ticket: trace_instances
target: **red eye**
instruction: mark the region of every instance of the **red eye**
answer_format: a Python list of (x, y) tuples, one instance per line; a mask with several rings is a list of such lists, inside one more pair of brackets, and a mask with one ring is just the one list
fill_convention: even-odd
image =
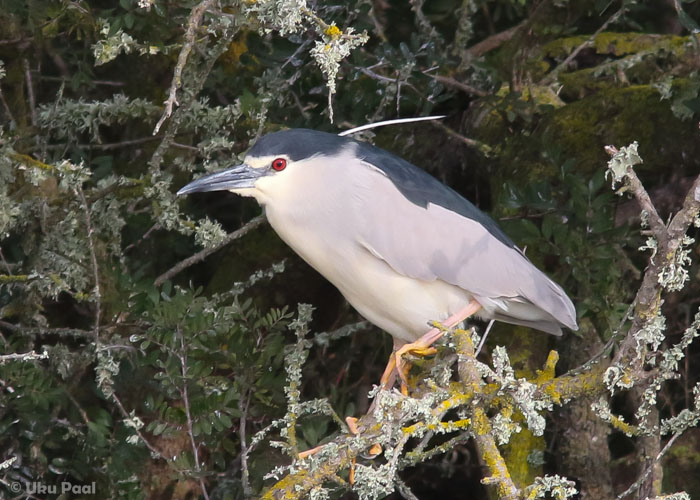
[(273, 161), (271, 165), (272, 167), (275, 171), (281, 171), (285, 169), (287, 164), (287, 163), (286, 159), (282, 158), (278, 158)]

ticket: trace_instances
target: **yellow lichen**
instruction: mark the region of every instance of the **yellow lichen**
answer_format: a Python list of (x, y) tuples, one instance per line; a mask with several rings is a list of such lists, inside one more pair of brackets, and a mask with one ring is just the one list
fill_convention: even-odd
[(334, 23), (326, 28), (324, 32), (325, 34), (333, 39), (337, 39), (338, 38), (342, 35), (342, 32)]

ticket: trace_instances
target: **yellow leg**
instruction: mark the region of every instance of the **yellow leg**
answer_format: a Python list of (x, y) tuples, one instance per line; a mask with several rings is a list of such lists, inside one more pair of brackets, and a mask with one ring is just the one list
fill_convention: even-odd
[[(402, 357), (406, 354), (411, 354), (419, 356), (424, 356), (433, 354), (438, 351), (431, 345), (443, 336), (443, 332), (441, 329), (433, 328), (420, 338), (414, 342), (406, 344), (394, 352), (385, 370), (385, 376), (390, 366), (395, 369), (402, 381), (402, 391), (403, 393), (407, 384), (406, 372), (403, 366)], [(481, 305), (473, 299), (462, 309), (443, 322), (444, 326), (448, 328), (452, 328), (481, 309)]]
[(326, 445), (321, 445), (305, 451), (299, 453), (298, 456), (299, 459), (304, 459), (310, 456), (314, 455), (320, 451)]

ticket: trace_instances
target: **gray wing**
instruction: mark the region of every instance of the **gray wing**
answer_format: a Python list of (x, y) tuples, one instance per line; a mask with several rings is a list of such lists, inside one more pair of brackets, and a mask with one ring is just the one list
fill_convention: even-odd
[[(409, 199), (401, 185), (402, 179), (394, 177), (385, 168), (379, 169), (366, 160), (367, 169), (356, 180), (356, 200), (363, 206), (355, 211), (361, 219), (361, 243), (372, 253), (401, 274), (426, 281), (439, 279), (468, 291), (497, 319), (530, 326), (552, 333), (560, 332), (559, 324), (577, 330), (575, 309), (565, 292), (531, 263), (490, 218), (456, 193), (416, 167), (406, 162), (402, 169), (410, 168), (421, 172), (421, 176), (410, 171), (414, 199)], [(370, 195), (377, 192), (384, 193), (381, 198)], [(419, 195), (424, 203), (414, 202)]]

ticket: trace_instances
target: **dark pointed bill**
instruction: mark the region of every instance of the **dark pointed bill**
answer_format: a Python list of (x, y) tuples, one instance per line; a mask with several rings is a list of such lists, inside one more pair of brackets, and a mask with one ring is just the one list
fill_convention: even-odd
[(244, 163), (233, 168), (207, 175), (192, 182), (180, 189), (177, 193), (178, 196), (197, 192), (205, 192), (253, 188), (255, 181), (259, 178), (264, 176), (268, 173), (266, 168), (254, 168)]

